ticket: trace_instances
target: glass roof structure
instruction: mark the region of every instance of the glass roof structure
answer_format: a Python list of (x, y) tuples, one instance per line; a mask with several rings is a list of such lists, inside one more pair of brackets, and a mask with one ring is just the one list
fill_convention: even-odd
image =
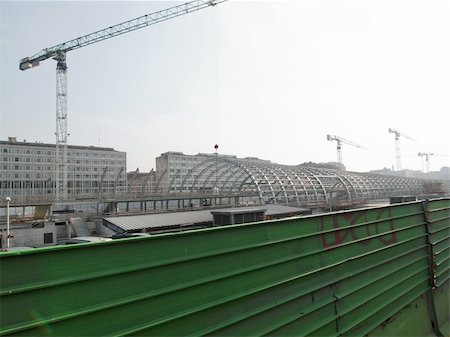
[(177, 191), (190, 192), (236, 193), (253, 192), (258, 196), (261, 204), (271, 203), (276, 204), (308, 206), (315, 206), (328, 203), (330, 199), (347, 201), (379, 199), (395, 195), (417, 195), (423, 193), (423, 180), (414, 178), (408, 178), (374, 174), (350, 172), (302, 165), (294, 166), (275, 164), (265, 160), (253, 159), (224, 158), (216, 155), (197, 164), (185, 174), (181, 175), (181, 169), (179, 169), (170, 181), (168, 191), (175, 186)]

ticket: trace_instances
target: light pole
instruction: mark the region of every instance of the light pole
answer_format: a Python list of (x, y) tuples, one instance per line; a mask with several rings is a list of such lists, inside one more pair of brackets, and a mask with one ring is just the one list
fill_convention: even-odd
[(10, 197), (6, 197), (6, 204), (7, 202), (6, 211), (6, 215), (7, 233), (7, 237), (6, 248), (9, 249), (10, 230), (9, 210), (9, 204), (11, 200), (11, 198)]

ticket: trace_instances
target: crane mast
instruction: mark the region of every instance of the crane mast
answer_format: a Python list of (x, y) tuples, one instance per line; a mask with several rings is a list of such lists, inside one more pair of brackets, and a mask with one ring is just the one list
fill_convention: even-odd
[[(432, 156), (437, 157), (450, 157), (449, 155), (437, 153), (425, 152), (420, 152), (419, 151), (418, 156), (420, 156), (422, 160), (422, 169), (425, 173), (428, 172), (429, 172), (430, 168), (429, 158)], [(424, 166), (423, 157), (425, 157), (425, 168)]]
[(396, 163), (397, 171), (400, 171), (402, 168), (401, 160), (400, 147), (400, 136), (415, 141), (417, 140), (397, 130), (390, 128), (388, 130), (389, 133), (393, 133), (395, 136), (395, 151)]
[(19, 69), (23, 71), (38, 66), (41, 61), (51, 58), (57, 61), (56, 72), (56, 176), (55, 196), (57, 200), (67, 199), (67, 140), (68, 136), (67, 127), (67, 75), (66, 52), (102, 41), (164, 21), (227, 1), (228, 0), (196, 0), (149, 14), (88, 34), (42, 50), (31, 57), (26, 57), (20, 60)]
[[(422, 157), (422, 171), (426, 172), (425, 173), (429, 171), (429, 157), (434, 155), (434, 153), (419, 152), (418, 155), (418, 156)], [(425, 161), (426, 163), (425, 165), (425, 169), (424, 166), (423, 161), (423, 157), (425, 157)]]
[(343, 160), (342, 157), (342, 144), (346, 144), (354, 146), (358, 148), (364, 149), (366, 148), (354, 142), (338, 136), (332, 135), (327, 135), (327, 140), (330, 141), (336, 141), (337, 145), (337, 160), (339, 164), (339, 167), (342, 167)]
[(65, 53), (60, 53), (54, 58), (57, 62), (56, 73), (56, 148), (56, 199), (63, 199), (67, 198), (67, 147), (68, 143), (67, 138), (68, 138), (67, 125), (67, 68), (65, 60)]

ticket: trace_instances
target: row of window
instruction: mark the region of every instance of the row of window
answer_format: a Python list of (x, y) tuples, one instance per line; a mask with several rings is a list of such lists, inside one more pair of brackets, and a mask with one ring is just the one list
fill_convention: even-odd
[(29, 149), (9, 148), (2, 148), (0, 152), (4, 154), (6, 153), (17, 154), (29, 154), (48, 155), (54, 155), (55, 151), (49, 150), (33, 150)]
[(11, 170), (18, 171), (22, 170), (23, 171), (31, 171), (29, 170), (38, 171), (46, 171), (44, 170), (51, 171), (53, 168), (53, 166), (34, 166), (26, 165), (28, 166), (22, 165), (2, 165), (2, 170), (6, 171), (7, 170)]
[(187, 173), (191, 171), (191, 169), (171, 169), (168, 171), (172, 172), (183, 173)]
[[(6, 181), (0, 180), (0, 189), (25, 189), (29, 188), (34, 189), (51, 189), (55, 187), (55, 181)], [(100, 186), (100, 181), (68, 181), (67, 184), (68, 189), (75, 188), (95, 188)], [(103, 182), (101, 186), (104, 187), (114, 187), (116, 181), (110, 180)], [(118, 181), (117, 184), (120, 187), (126, 186), (126, 181)]]
[[(1, 154), (19, 154), (38, 155), (42, 155), (55, 156), (56, 152), (55, 150), (40, 150), (34, 149), (2, 148), (0, 151)], [(92, 157), (115, 158), (125, 158), (127, 154), (123, 153), (108, 153), (95, 151), (81, 152), (74, 152), (68, 149), (67, 156), (82, 157)]]
[[(7, 196), (11, 197), (18, 196), (22, 197), (23, 196), (39, 196), (46, 195), (51, 196), (55, 194), (54, 189), (44, 189), (46, 190), (38, 189), (16, 189), (14, 190), (0, 189), (0, 196)], [(69, 195), (81, 195), (85, 196), (92, 195), (98, 195), (98, 188), (72, 188), (67, 191)], [(111, 193), (115, 191), (120, 194), (123, 190), (123, 188), (115, 188), (117, 189), (112, 188), (106, 189), (102, 189), (103, 193)]]
[[(30, 163), (52, 163), (56, 162), (56, 159), (52, 158), (28, 157), (8, 157), (4, 156), (1, 160), (3, 162), (7, 162)], [(68, 159), (67, 162), (68, 164), (91, 165), (125, 165), (125, 160), (121, 161), (101, 160), (74, 160)]]
[(0, 176), (0, 178), (8, 179), (9, 178), (16, 178), (14, 179), (23, 178), (28, 179), (32, 178), (45, 179), (51, 178), (53, 175), (52, 173), (44, 174), (37, 174), (23, 173), (25, 174), (17, 173), (1, 173)]
[(184, 190), (182, 191), (187, 191), (191, 190), (191, 187), (186, 187), (186, 186), (182, 188), (180, 187), (172, 187), (171, 186), (170, 191), (179, 191)]
[(204, 158), (202, 157), (198, 157), (180, 156), (171, 156), (170, 159), (170, 161), (182, 161), (195, 162), (199, 162), (204, 160)]
[[(54, 166), (30, 165), (0, 165), (3, 171), (9, 170), (18, 171), (30, 171), (34, 172), (39, 171), (51, 171), (56, 170)], [(70, 166), (66, 169), (69, 171), (84, 172), (103, 172), (105, 168), (103, 167), (96, 167)], [(115, 172), (119, 172), (123, 166), (114, 167), (108, 166), (108, 173)]]
[(194, 163), (184, 163), (176, 162), (173, 162), (169, 163), (169, 166), (172, 167), (187, 167), (191, 168), (195, 166), (196, 165), (198, 164)]
[[(4, 162), (41, 162), (49, 162), (47, 163), (53, 162), (53, 159), (51, 158), (36, 158), (24, 157), (2, 156), (2, 157), (1, 161)], [(36, 160), (31, 160), (34, 159)]]
[[(0, 179), (8, 179), (12, 180), (21, 179), (46, 179), (54, 177), (54, 171), (49, 173), (0, 173)], [(100, 180), (102, 174), (70, 174), (70, 173), (66, 176), (69, 178), (96, 180)], [(115, 179), (118, 177), (115, 175), (107, 174), (104, 179)], [(123, 176), (118, 180), (124, 180)]]

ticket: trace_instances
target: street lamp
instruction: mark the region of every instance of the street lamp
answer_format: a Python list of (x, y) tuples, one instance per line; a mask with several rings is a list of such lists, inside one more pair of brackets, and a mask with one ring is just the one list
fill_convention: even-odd
[(7, 243), (6, 248), (9, 249), (10, 230), (9, 212), (9, 204), (11, 200), (11, 198), (10, 197), (6, 197), (6, 204), (7, 202), (6, 211), (6, 215), (7, 233)]

